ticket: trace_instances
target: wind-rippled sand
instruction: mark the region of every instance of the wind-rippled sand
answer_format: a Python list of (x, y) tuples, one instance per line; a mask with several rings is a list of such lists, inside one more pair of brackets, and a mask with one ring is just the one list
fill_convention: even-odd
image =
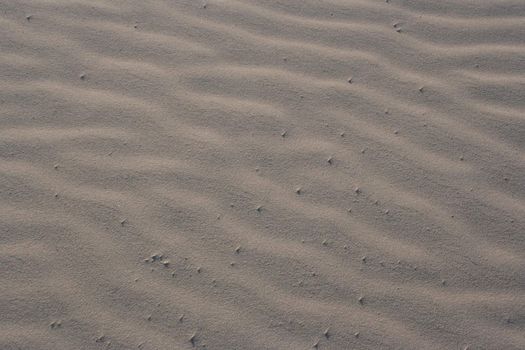
[(0, 349), (367, 349), (525, 350), (525, 3), (521, 0), (217, 0), (201, 1), (179, 0), (120, 1), (114, 0), (0, 0)]

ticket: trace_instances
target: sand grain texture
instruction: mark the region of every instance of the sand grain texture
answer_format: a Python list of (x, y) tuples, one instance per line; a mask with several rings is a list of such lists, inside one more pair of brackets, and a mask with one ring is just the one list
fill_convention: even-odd
[(117, 0), (0, 0), (0, 349), (399, 349), (525, 350), (525, 3), (521, 0), (299, 0), (121, 1)]

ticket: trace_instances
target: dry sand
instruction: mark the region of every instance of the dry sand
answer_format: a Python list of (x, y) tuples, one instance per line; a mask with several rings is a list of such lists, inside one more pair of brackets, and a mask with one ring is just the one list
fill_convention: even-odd
[(525, 349), (525, 1), (519, 0), (146, 0), (0, 0), (0, 349), (327, 349)]

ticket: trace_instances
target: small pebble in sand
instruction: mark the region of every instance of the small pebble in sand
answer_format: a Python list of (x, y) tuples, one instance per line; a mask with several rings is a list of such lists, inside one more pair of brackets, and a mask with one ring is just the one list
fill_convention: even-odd
[(197, 272), (200, 273), (201, 273), (202, 269), (201, 267), (197, 267)]
[(322, 245), (327, 246), (328, 245), (328, 241), (326, 239), (322, 241)]
[(50, 325), (51, 328), (55, 328), (56, 324), (56, 322), (51, 322)]
[(399, 130), (396, 130), (395, 129), (394, 134), (398, 135), (396, 134), (399, 134)]
[(424, 90), (424, 87), (422, 86), (418, 89), (421, 94)]
[(297, 187), (295, 191), (297, 194), (301, 194), (302, 189), (303, 188), (299, 187), (298, 188)]
[(351, 207), (350, 209), (349, 207), (347, 210), (348, 213), (351, 213), (352, 211)]
[(190, 340), (189, 338), (190, 342), (194, 345), (196, 340), (196, 333), (193, 333), (190, 338)]
[(360, 153), (361, 152), (363, 155), (365, 153), (365, 149), (361, 149)]
[(230, 262), (230, 266), (232, 266), (232, 268), (235, 264), (235, 262)]
[(171, 274), (172, 277), (175, 277), (175, 271), (172, 271)]
[(340, 135), (340, 137), (345, 137), (345, 132), (341, 132)]
[(441, 283), (442, 285), (446, 285), (446, 280), (442, 280)]
[(161, 263), (166, 267), (168, 267), (170, 265), (170, 261), (166, 259), (167, 260), (163, 260)]
[(154, 253), (156, 254), (151, 255), (150, 259), (153, 261), (157, 261), (162, 259), (163, 255), (159, 253)]
[(327, 160), (327, 161), (329, 164), (333, 164), (333, 158), (331, 155)]
[(363, 263), (366, 263), (367, 257), (365, 256), (364, 255), (361, 259)]
[(352, 84), (352, 77), (349, 77), (347, 80), (349, 84)]
[(122, 219), (120, 222), (120, 223), (122, 226), (126, 223), (126, 219)]
[(241, 246), (237, 246), (235, 249), (235, 253), (239, 254), (241, 249)]
[(287, 132), (285, 129), (281, 134), (281, 135), (283, 138), (287, 136)]
[(95, 339), (95, 342), (104, 342), (105, 340), (105, 335), (101, 335)]
[(402, 31), (401, 28), (396, 28), (396, 32), (400, 33)]
[(357, 186), (354, 190), (355, 193), (360, 193), (361, 191), (362, 190), (358, 187)]
[(359, 332), (355, 332), (357, 333), (354, 333), (354, 335), (357, 339), (359, 336)]
[(327, 338), (329, 338), (330, 335), (329, 330), (331, 329), (327, 328), (323, 333), (323, 335)]
[(182, 314), (179, 318), (179, 322), (183, 322), (184, 318), (184, 314)]
[(262, 210), (262, 206), (259, 206), (255, 209), (259, 212), (263, 211)]
[(27, 15), (26, 18), (27, 21), (30, 21), (32, 19), (32, 15)]
[(59, 166), (58, 164), (55, 164), (54, 167), (55, 170), (57, 170)]
[(148, 321), (151, 321), (152, 317), (151, 315), (148, 315), (147, 318)]
[(461, 160), (459, 161), (461, 161), (465, 160), (464, 159), (463, 155), (462, 157), (461, 155), (459, 159)]
[(362, 304), (364, 303), (364, 298), (363, 297), (359, 297), (358, 300), (359, 303)]
[(82, 80), (85, 80), (86, 76), (85, 74), (82, 74), (78, 77)]
[(387, 209), (383, 212), (387, 215), (389, 214), (389, 210)]
[(55, 193), (54, 196), (56, 198), (58, 198), (59, 194), (57, 193)]
[(319, 346), (319, 341), (317, 341), (313, 344), (313, 348), (318, 348)]

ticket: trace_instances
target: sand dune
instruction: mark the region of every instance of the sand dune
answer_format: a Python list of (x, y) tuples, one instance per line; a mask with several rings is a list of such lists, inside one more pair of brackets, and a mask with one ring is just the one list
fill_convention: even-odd
[(0, 233), (0, 349), (503, 349), (525, 349), (525, 3), (521, 0), (298, 0), (123, 1), (119, 0), (0, 0)]

